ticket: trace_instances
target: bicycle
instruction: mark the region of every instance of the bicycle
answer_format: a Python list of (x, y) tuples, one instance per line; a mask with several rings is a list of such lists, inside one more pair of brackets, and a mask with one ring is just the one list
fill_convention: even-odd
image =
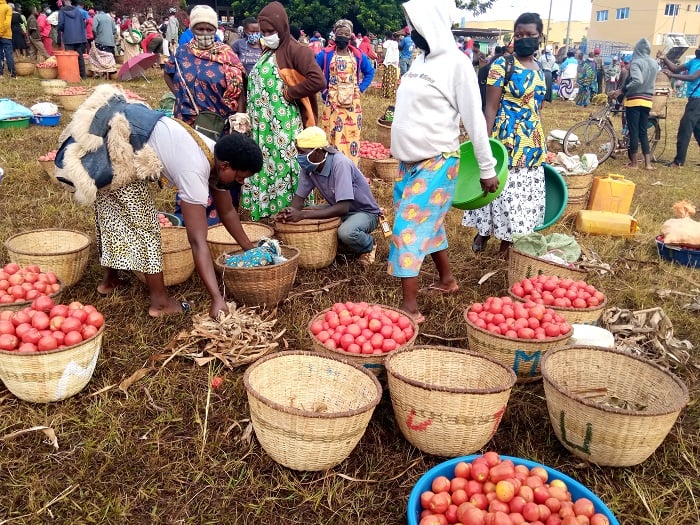
[[(568, 130), (563, 140), (563, 149), (565, 154), (572, 155), (596, 154), (599, 165), (615, 154), (628, 152), (629, 144), (629, 139), (625, 129), (619, 136), (610, 118), (612, 114), (624, 113), (624, 108), (618, 108), (615, 102), (610, 102), (603, 108), (591, 114), (587, 120), (577, 123)], [(664, 117), (660, 114), (650, 115), (647, 130), (652, 159), (656, 161), (663, 151), (657, 153), (656, 150), (661, 138), (661, 128), (658, 120)]]

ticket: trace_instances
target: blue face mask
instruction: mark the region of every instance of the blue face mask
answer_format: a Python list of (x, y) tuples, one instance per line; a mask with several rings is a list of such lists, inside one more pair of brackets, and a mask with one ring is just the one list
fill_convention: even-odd
[(259, 43), (260, 37), (261, 36), (259, 32), (254, 33), (246, 34), (247, 42), (250, 45), (254, 45)]
[(323, 160), (317, 163), (313, 162), (309, 160), (309, 155), (314, 152), (309, 152), (311, 153), (305, 155), (301, 154), (297, 155), (297, 161), (301, 169), (307, 171), (316, 171), (320, 164), (326, 160), (327, 153)]

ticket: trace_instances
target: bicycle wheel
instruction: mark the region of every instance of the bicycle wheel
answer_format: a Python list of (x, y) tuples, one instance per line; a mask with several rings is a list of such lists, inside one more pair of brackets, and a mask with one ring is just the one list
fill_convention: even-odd
[(650, 151), (652, 158), (656, 163), (665, 150), (665, 142), (661, 145), (661, 129), (657, 118), (653, 117), (649, 119), (647, 127), (647, 133), (650, 147)]
[(613, 154), (615, 148), (615, 136), (614, 132), (606, 122), (588, 120), (576, 124), (568, 130), (563, 140), (563, 146), (564, 152), (568, 155), (596, 154), (599, 166)]

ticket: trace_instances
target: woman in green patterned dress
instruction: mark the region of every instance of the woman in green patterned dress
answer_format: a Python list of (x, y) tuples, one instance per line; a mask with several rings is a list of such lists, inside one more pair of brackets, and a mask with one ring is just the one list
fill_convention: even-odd
[(250, 211), (253, 221), (272, 216), (290, 205), (298, 182), (299, 167), (296, 158), (295, 135), (304, 128), (316, 125), (316, 93), (325, 88), (325, 80), (310, 48), (301, 45), (290, 36), (288, 18), (283, 6), (278, 2), (272, 2), (260, 11), (258, 20), (265, 50), (249, 75), (248, 84), (248, 108), (252, 129), (252, 136), (263, 152), (263, 170), (249, 178), (243, 189), (242, 206)]

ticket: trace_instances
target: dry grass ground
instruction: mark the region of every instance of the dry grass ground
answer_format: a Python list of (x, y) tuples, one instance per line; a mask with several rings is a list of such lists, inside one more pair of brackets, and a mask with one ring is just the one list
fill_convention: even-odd
[[(348, 460), (326, 473), (295, 473), (274, 463), (255, 442), (242, 442), (240, 421), (249, 417), (241, 371), (222, 371), (224, 386), (212, 394), (206, 445), (201, 452), (205, 403), (210, 380), (208, 370), (179, 359), (132, 386), (126, 396), (116, 388), (97, 393), (129, 376), (190, 322), (188, 318), (149, 319), (145, 290), (135, 279), (132, 288), (105, 299), (94, 292), (101, 271), (95, 255), (83, 280), (64, 294), (64, 299), (93, 303), (106, 314), (108, 329), (94, 378), (82, 393), (64, 402), (42, 405), (20, 402), (4, 389), (0, 391), (0, 435), (37, 425), (54, 427), (61, 447), (57, 452), (43, 442), (40, 433), (0, 442), (0, 523), (203, 523), (392, 524), (405, 522), (406, 502), (412, 486), (425, 470), (442, 460), (421, 453), (404, 440), (395, 424), (387, 393), (378, 407), (366, 433)], [(686, 364), (675, 369), (691, 390), (691, 403), (658, 451), (640, 466), (620, 469), (586, 465), (569, 454), (557, 441), (549, 424), (541, 382), (515, 388), (502, 424), (487, 448), (546, 463), (582, 481), (603, 499), (624, 524), (689, 525), (700, 523), (700, 446), (698, 369)], [(660, 165), (655, 173), (624, 171), (621, 159), (608, 161), (599, 171), (622, 173), (638, 183), (633, 206), (642, 229), (634, 239), (577, 236), (582, 245), (596, 251), (614, 272), (592, 280), (606, 292), (612, 305), (634, 309), (660, 305), (672, 317), (677, 335), (700, 345), (700, 325), (696, 314), (683, 309), (681, 298), (660, 299), (654, 291), (661, 288), (687, 291), (700, 288), (700, 272), (660, 262), (653, 239), (675, 201), (685, 197), (700, 203), (697, 163), (700, 159), (697, 146), (692, 144), (687, 168), (673, 171)], [(25, 131), (0, 131), (0, 164), (6, 171), (0, 188), (0, 237), (2, 241), (17, 231), (46, 227), (69, 227), (93, 233), (92, 210), (78, 207), (42, 174), (35, 158), (55, 147), (60, 128), (33, 127)], [(469, 249), (474, 233), (459, 226), (460, 214), (455, 210), (449, 214), (450, 258), (462, 290), (454, 297), (427, 296), (419, 299), (427, 318), (418, 342), (437, 343), (429, 334), (455, 339), (452, 345), (466, 345), (462, 310), (473, 301), (506, 291), (505, 263), (495, 257), (495, 246), (476, 258)], [(292, 348), (310, 348), (304, 329), (312, 314), (338, 300), (365, 300), (394, 305), (399, 301), (398, 282), (386, 274), (387, 243), (379, 240), (378, 263), (367, 271), (341, 261), (322, 271), (299, 271), (294, 293), (348, 280), (326, 292), (298, 294), (279, 308), (278, 314)], [(0, 93), (27, 105), (43, 99), (37, 78), (22, 78), (0, 84)], [(587, 115), (587, 111), (559, 102), (544, 108), (545, 129), (566, 128)], [(154, 72), (151, 83), (133, 82), (128, 86), (155, 104), (167, 88)], [(205, 308), (207, 296), (196, 277), (172, 292)], [(388, 101), (366, 95), (366, 138), (375, 139), (374, 122)], [(672, 99), (665, 159), (672, 158), (677, 123), (685, 102)], [(379, 180), (372, 186), (382, 205), (390, 208), (391, 190)], [(425, 263), (421, 277), (426, 285), (435, 277), (433, 264)], [(172, 207), (169, 193), (157, 194), (162, 209)], [(480, 286), (477, 281), (490, 270), (502, 270)], [(559, 223), (551, 230), (572, 233), (571, 225)], [(7, 252), (0, 246), (0, 263), (7, 263)]]

